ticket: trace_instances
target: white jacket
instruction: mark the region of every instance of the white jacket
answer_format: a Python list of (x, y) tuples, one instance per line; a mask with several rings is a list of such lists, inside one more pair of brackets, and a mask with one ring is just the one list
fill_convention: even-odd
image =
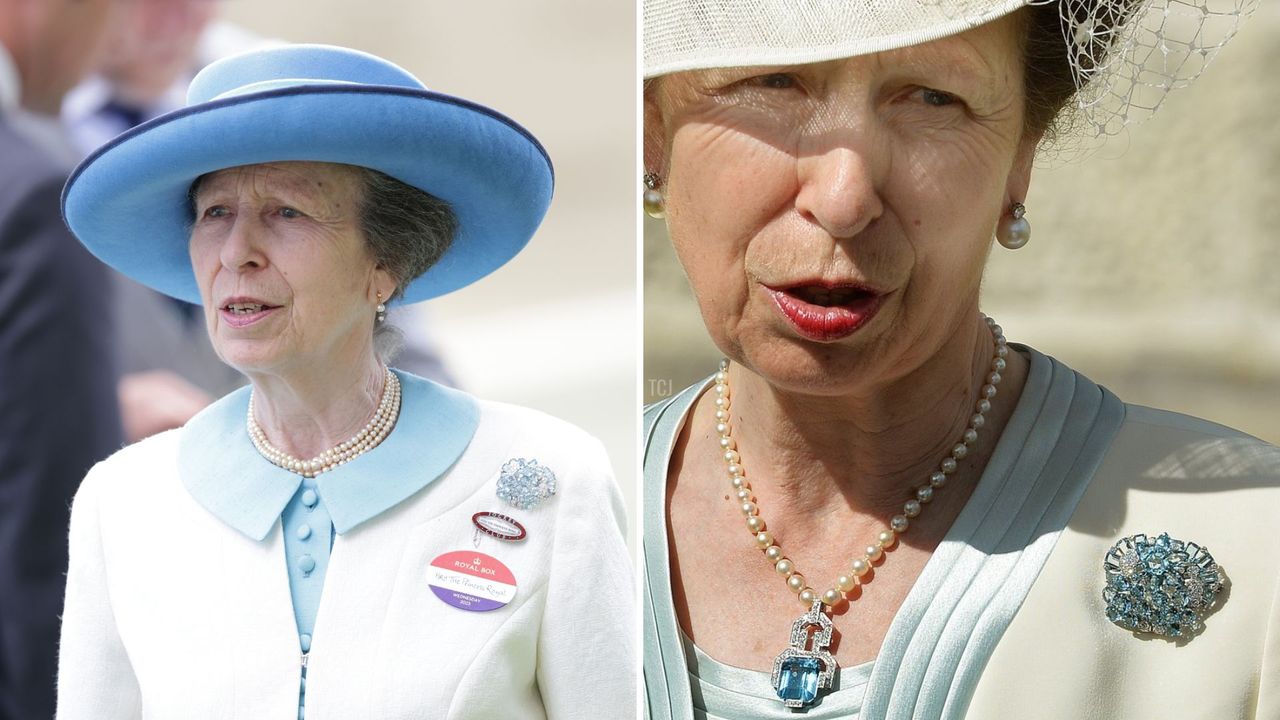
[[(438, 478), (368, 520), (344, 523), (338, 506), (335, 538), (307, 665), (306, 720), (429, 718), (632, 718), (635, 699), (632, 570), (623, 538), (621, 502), (601, 444), (575, 427), (526, 409), (480, 401), (474, 435)], [(232, 458), (245, 465), (241, 390), (202, 413), (204, 420), (125, 448), (91, 470), (74, 500), (59, 674), (59, 720), (297, 717), (301, 662), (277, 509), (246, 502), (244, 481), (234, 471), (214, 476), (226, 485), (196, 488), (179, 465), (197, 456), (180, 447), (197, 440), (205, 462), (216, 466)], [(450, 550), (477, 550), (500, 560), (513, 572), (518, 588), (510, 605), (490, 612), (469, 612), (444, 604), (427, 585), (431, 560)], [(384, 444), (344, 468), (352, 502), (369, 496), (359, 490), (414, 470), (412, 458), (432, 444), (432, 436), (414, 436), (409, 418), (432, 414), (422, 390), (440, 395), (439, 387), (404, 375), (402, 421)], [(558, 493), (531, 511), (515, 510), (496, 499), (495, 487), (501, 465), (512, 457), (535, 458), (557, 475)], [(509, 543), (483, 536), (477, 549), (472, 514), (486, 509), (515, 516), (528, 530), (527, 540)], [(248, 517), (267, 518), (261, 541), (228, 506)], [(432, 417), (441, 433), (449, 418)]]

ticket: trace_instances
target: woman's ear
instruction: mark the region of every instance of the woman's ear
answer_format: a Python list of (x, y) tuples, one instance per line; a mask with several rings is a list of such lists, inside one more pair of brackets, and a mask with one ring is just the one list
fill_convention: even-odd
[(1009, 207), (1015, 202), (1025, 202), (1029, 189), (1035, 156), (1040, 137), (1038, 134), (1033, 136), (1029, 135), (1024, 135), (1015, 151), (1015, 155), (1006, 184), (1005, 199), (1004, 207)]
[(667, 163), (666, 133), (664, 120), (658, 98), (660, 78), (646, 80), (643, 85), (643, 173), (652, 173), (661, 177), (665, 175)]
[(369, 299), (371, 303), (387, 302), (397, 290), (397, 284), (389, 272), (379, 266), (374, 269), (369, 288)]

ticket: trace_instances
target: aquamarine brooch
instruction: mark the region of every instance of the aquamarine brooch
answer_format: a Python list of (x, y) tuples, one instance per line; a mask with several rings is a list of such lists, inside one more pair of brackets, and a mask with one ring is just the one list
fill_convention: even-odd
[(497, 486), (497, 498), (519, 509), (528, 510), (532, 509), (556, 493), (556, 479), (554, 473), (548, 468), (537, 463), (536, 459), (511, 458), (502, 467)]
[(1103, 593), (1107, 618), (1124, 629), (1170, 637), (1192, 636), (1203, 628), (1202, 618), (1214, 605), (1225, 580), (1221, 570), (1207, 549), (1194, 543), (1181, 541), (1163, 533), (1153, 539), (1141, 534), (1123, 538), (1113, 545), (1103, 561), (1106, 583)]

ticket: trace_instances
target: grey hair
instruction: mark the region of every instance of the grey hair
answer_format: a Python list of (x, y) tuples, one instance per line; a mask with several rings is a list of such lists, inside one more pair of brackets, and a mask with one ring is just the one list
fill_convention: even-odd
[[(382, 301), (388, 303), (403, 296), (404, 288), (438, 262), (451, 245), (456, 234), (458, 223), (456, 215), (447, 202), (376, 170), (357, 166), (364, 190), (359, 219), (361, 228), (377, 265), (391, 275), (397, 286), (391, 297)], [(375, 324), (374, 347), (380, 360), (387, 363), (398, 354), (404, 343), (403, 333), (388, 321)]]

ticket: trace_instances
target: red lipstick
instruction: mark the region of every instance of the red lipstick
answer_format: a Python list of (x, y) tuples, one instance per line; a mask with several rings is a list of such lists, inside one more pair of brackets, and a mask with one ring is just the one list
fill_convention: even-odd
[(873, 318), (881, 305), (884, 293), (862, 285), (849, 283), (833, 284), (815, 282), (776, 288), (765, 287), (780, 313), (800, 335), (810, 340), (821, 342), (832, 342), (850, 336)]

